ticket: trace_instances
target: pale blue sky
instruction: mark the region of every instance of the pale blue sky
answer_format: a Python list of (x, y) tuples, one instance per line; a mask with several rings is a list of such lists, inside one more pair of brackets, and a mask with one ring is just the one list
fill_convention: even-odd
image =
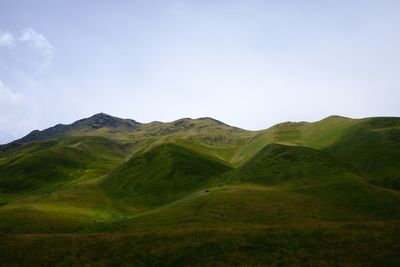
[(281, 0), (271, 1), (228, 1), (152, 0), (134, 1), (0, 0), (0, 144), (20, 137), (35, 129), (43, 129), (58, 123), (69, 123), (101, 111), (115, 116), (131, 118), (141, 122), (170, 121), (180, 118), (210, 116), (236, 126), (248, 129), (262, 129), (283, 121), (315, 121), (332, 114), (354, 117), (379, 116), (400, 116), (400, 1)]

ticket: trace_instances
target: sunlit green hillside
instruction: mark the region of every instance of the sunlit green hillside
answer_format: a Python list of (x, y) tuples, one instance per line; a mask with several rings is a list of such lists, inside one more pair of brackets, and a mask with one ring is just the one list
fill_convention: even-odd
[(85, 265), (107, 266), (190, 265), (194, 262), (200, 265), (345, 266), (398, 266), (400, 262), (400, 140), (400, 118), (389, 117), (356, 119), (332, 116), (317, 122), (285, 122), (261, 131), (249, 131), (230, 126), (211, 118), (183, 119), (167, 123), (158, 122), (144, 123), (114, 117), (101, 113), (68, 125), (59, 125), (43, 131), (35, 131), (21, 139), (0, 147), (0, 265), (8, 266)]

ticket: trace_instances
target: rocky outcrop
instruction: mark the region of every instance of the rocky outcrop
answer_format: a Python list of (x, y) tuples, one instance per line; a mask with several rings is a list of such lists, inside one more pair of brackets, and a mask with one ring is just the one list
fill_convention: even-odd
[(137, 128), (140, 124), (140, 123), (130, 119), (123, 119), (111, 116), (104, 113), (99, 113), (87, 118), (79, 120), (69, 125), (59, 124), (49, 128), (41, 131), (35, 130), (30, 133), (24, 137), (11, 143), (26, 143), (34, 141), (46, 140), (76, 131), (84, 131), (88, 132), (92, 130), (103, 128), (110, 128), (110, 129), (131, 131)]

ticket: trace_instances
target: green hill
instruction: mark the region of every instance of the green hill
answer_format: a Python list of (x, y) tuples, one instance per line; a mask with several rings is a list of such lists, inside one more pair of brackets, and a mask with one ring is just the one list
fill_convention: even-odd
[[(364, 179), (351, 172), (349, 168), (328, 153), (309, 148), (297, 146), (288, 146), (277, 144), (272, 144), (266, 146), (250, 160), (234, 171), (234, 178), (243, 183), (252, 183), (270, 186), (274, 186), (280, 190), (300, 193), (309, 196), (317, 198), (319, 203), (323, 202), (328, 205), (326, 209), (334, 210), (330, 215), (336, 214), (340, 218), (352, 218), (359, 216), (367, 218), (371, 216), (382, 216), (390, 218), (397, 218), (400, 211), (400, 206), (398, 202), (399, 194), (390, 192), (367, 183)], [(340, 214), (336, 207), (340, 207)]]
[(230, 170), (230, 167), (219, 161), (174, 144), (163, 144), (152, 149), (140, 155), (135, 155), (129, 160), (106, 176), (102, 182), (102, 186), (104, 190), (115, 198), (126, 199), (134, 205), (157, 206), (176, 200), (195, 191), (205, 186), (224, 173)]
[(99, 175), (102, 171), (106, 171), (120, 162), (123, 158), (123, 153), (118, 144), (108, 139), (93, 137), (86, 137), (82, 138), (65, 138), (57, 141), (43, 141), (35, 143), (30, 143), (22, 146), (13, 151), (8, 151), (2, 155), (0, 162), (0, 184), (1, 192), (8, 193), (13, 193), (32, 190), (41, 190), (77, 179), (91, 172), (97, 171), (96, 175)]
[(289, 146), (278, 144), (269, 144), (262, 149), (252, 158), (237, 169), (235, 175), (237, 179), (243, 182), (247, 182), (260, 183), (268, 185), (272, 185), (290, 183), (302, 184), (315, 183), (319, 183), (329, 181), (339, 181), (350, 173), (335, 158), (324, 152), (310, 148), (298, 146)]
[(121, 119), (101, 113), (68, 125), (60, 125), (41, 131), (35, 131), (23, 138), (0, 147), (0, 265), (19, 266), (67, 265), (72, 266), (96, 265), (100, 266), (211, 265), (332, 266), (398, 266), (400, 262), (398, 251), (400, 242), (400, 118), (387, 117), (356, 119), (332, 116), (317, 122), (285, 122), (261, 131), (249, 131), (230, 126), (211, 118), (185, 119), (165, 123), (159, 122), (141, 123), (128, 119)]
[(244, 146), (241, 151), (237, 154), (236, 159), (242, 162), (253, 156), (267, 144), (277, 143), (282, 144), (308, 147), (324, 151), (353, 168), (353, 170), (368, 181), (378, 185), (390, 188), (399, 189), (400, 174), (400, 166), (398, 163), (400, 159), (400, 155), (398, 152), (400, 148), (399, 136), (400, 130), (400, 118), (394, 117), (381, 117), (361, 119), (351, 119), (338, 116), (331, 116), (320, 121), (312, 123), (303, 122), (299, 123), (290, 122), (279, 124), (259, 133)]
[(351, 164), (357, 171), (361, 175), (374, 184), (381, 185), (389, 188), (400, 189), (400, 157), (399, 153), (400, 149), (400, 118), (373, 118), (360, 120), (347, 134), (337, 141), (324, 149), (338, 158)]

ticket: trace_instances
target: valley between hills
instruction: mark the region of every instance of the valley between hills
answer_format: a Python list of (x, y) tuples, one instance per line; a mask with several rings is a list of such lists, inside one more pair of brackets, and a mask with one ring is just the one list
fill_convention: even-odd
[(22, 138), (0, 147), (0, 266), (230, 266), (235, 265), (258, 266), (400, 266), (400, 117), (378, 117), (359, 119), (331, 116), (316, 122), (283, 122), (265, 130), (250, 131), (231, 126), (212, 118), (184, 119), (166, 123), (160, 122), (143, 123), (100, 113), (67, 125), (60, 124), (41, 131), (34, 131)]

